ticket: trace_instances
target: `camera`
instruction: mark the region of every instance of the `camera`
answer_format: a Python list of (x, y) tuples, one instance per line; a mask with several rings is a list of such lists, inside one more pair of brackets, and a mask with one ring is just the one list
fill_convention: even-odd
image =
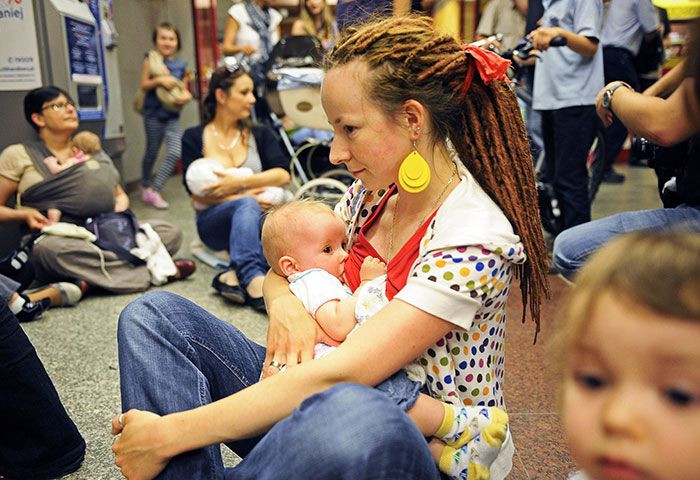
[(663, 147), (655, 144), (643, 137), (635, 136), (632, 141), (630, 152), (630, 159), (631, 163), (635, 163), (641, 165), (646, 165), (653, 169), (658, 162)]

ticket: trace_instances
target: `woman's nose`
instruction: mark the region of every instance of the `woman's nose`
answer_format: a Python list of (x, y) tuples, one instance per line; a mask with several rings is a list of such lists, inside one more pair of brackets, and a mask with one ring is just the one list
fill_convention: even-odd
[(337, 165), (341, 164), (348, 161), (350, 157), (349, 151), (347, 147), (336, 136), (332, 141), (329, 156), (329, 160), (332, 164)]

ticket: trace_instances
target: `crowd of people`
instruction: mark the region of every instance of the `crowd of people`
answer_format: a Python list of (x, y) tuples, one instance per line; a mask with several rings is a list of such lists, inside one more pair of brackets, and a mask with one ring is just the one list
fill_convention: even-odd
[[(282, 16), (264, 0), (245, 0), (229, 8), (220, 49), (225, 57), (209, 79), (200, 124), (181, 131), (180, 111), (193, 98), (187, 88), (187, 63), (176, 57), (181, 45), (177, 27), (164, 21), (153, 30), (153, 49), (145, 54), (140, 82), (146, 149), (142, 163), (140, 200), (158, 210), (170, 207), (161, 191), (181, 158), (183, 187), (191, 199), (197, 233), (207, 248), (228, 251), (228, 266), (213, 277), (211, 287), (226, 300), (268, 314), (267, 345), (261, 345), (188, 299), (166, 291), (144, 293), (121, 311), (117, 334), (122, 411), (112, 422), (114, 462), (125, 478), (326, 478), (505, 479), (511, 470), (517, 437), (512, 435), (504, 393), (505, 307), (513, 286), (519, 287), (523, 310), (540, 332), (541, 306), (549, 297), (548, 273), (559, 273), (572, 282), (549, 348), (564, 428), (581, 479), (650, 478), (671, 479), (700, 477), (700, 384), (697, 379), (700, 308), (700, 117), (699, 50), (691, 49), (687, 60), (651, 86), (641, 81), (661, 60), (639, 60), (662, 36), (658, 10), (647, 0), (490, 0), (477, 29), (477, 39), (503, 33), (500, 48), (511, 48), (526, 35), (540, 54), (535, 64), (522, 66), (534, 100), (525, 115), (508, 81), (509, 62), (485, 48), (463, 44), (400, 1), (354, 0), (339, 2), (335, 12), (322, 0), (304, 0), (289, 33), (316, 37), (324, 49), (322, 103), (333, 133), (328, 162), (346, 169), (356, 179), (334, 208), (317, 201), (292, 201), (271, 192), (290, 183), (289, 160), (272, 129), (260, 122), (269, 112), (263, 93), (269, 56), (282, 34)], [(140, 292), (191, 275), (197, 267), (191, 259), (175, 259), (183, 233), (168, 221), (135, 219), (117, 170), (95, 135), (81, 131), (71, 95), (55, 85), (31, 90), (24, 98), (25, 117), (38, 136), (0, 152), (0, 222), (21, 224), (31, 243), (32, 284), (0, 274), (0, 394), (7, 400), (0, 437), (0, 478), (53, 478), (78, 469), (86, 448), (19, 322), (34, 321), (51, 307), (76, 305), (92, 288), (114, 293)], [(608, 181), (620, 182), (611, 165), (630, 132), (663, 147), (686, 143), (655, 160), (665, 208), (592, 219), (586, 160), (598, 121), (606, 126)], [(537, 180), (551, 184), (561, 211), (560, 231), (548, 251), (539, 212)], [(220, 449), (222, 442), (242, 459), (235, 467), (224, 467)], [(116, 240), (99, 235), (95, 222), (119, 224)], [(535, 172), (532, 145), (541, 141), (545, 168)], [(154, 164), (163, 141), (167, 154), (154, 178)]]

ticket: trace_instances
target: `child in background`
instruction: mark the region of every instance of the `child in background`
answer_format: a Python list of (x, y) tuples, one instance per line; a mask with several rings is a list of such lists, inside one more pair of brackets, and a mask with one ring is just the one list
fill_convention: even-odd
[[(288, 278), (291, 291), (299, 298), (327, 335), (338, 342), (344, 341), (350, 332), (389, 302), (384, 295), (386, 265), (376, 258), (368, 257), (364, 260), (360, 274), (363, 283), (353, 295), (343, 283), (344, 263), (348, 255), (345, 250), (345, 223), (323, 202), (304, 199), (288, 203), (268, 213), (262, 229), (262, 241), (264, 254), (273, 271)], [(412, 381), (403, 370), (376, 386), (403, 408), (425, 436), (434, 437), (429, 445), (433, 457), (441, 470), (452, 478), (490, 479), (489, 467), (497, 456), (506, 437), (508, 418), (504, 411), (496, 407), (451, 405), (419, 392), (422, 384)], [(337, 348), (318, 343), (314, 349), (315, 359), (326, 355)]]
[[(176, 27), (170, 23), (164, 21), (154, 30), (152, 39), (156, 49), (145, 56), (141, 74), (141, 88), (145, 93), (143, 108), (144, 125), (146, 137), (146, 146), (142, 164), (142, 202), (163, 210), (170, 205), (163, 199), (160, 193), (172, 173), (181, 154), (181, 142), (182, 132), (179, 123), (180, 109), (193, 98), (190, 92), (185, 88), (187, 83), (186, 73), (187, 65), (184, 60), (176, 59), (175, 55), (181, 48), (180, 35)], [(166, 157), (154, 179), (152, 175), (158, 153), (164, 139), (166, 146)]]
[(552, 343), (552, 363), (558, 370), (564, 424), (573, 456), (583, 470), (575, 479), (653, 478), (659, 480), (700, 479), (700, 311), (700, 236), (692, 233), (663, 233), (639, 232), (621, 236), (599, 250), (579, 273), (563, 312), (563, 323)]
[(94, 154), (101, 150), (101, 141), (97, 135), (88, 131), (83, 131), (76, 134), (72, 140), (71, 157), (60, 163), (56, 156), (49, 156), (44, 159), (43, 162), (52, 174), (56, 174), (88, 159)]

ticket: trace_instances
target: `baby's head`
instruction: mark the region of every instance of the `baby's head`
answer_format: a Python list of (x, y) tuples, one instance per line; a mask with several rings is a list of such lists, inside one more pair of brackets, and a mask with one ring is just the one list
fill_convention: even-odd
[(89, 155), (97, 153), (101, 150), (101, 142), (99, 137), (95, 134), (91, 132), (87, 131), (81, 131), (74, 135), (72, 140), (73, 144), (73, 147), (82, 152)]
[(290, 202), (270, 212), (266, 217), (262, 230), (262, 240), (263, 250), (268, 263), (275, 273), (287, 277), (292, 274), (313, 268), (320, 268), (341, 279), (344, 269), (344, 264), (347, 254), (344, 249), (346, 239), (344, 223), (326, 203), (305, 199)]
[(562, 320), (552, 342), (552, 362), (561, 380), (560, 396), (565, 427), (572, 453), (581, 468), (593, 479), (652, 478), (663, 480), (700, 478), (700, 235), (688, 233), (640, 233), (624, 235), (603, 247), (580, 272), (565, 305)]

